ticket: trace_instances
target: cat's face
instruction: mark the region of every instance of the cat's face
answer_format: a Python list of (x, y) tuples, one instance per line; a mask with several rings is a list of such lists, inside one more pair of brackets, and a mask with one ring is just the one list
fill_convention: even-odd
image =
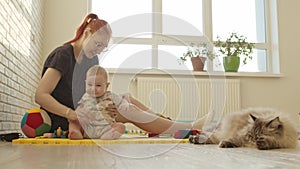
[(274, 139), (281, 137), (283, 134), (283, 125), (279, 118), (280, 117), (277, 117), (271, 120), (266, 120), (262, 118), (258, 118), (250, 114), (251, 117), (253, 121), (254, 121), (253, 126), (249, 134), (250, 134), (250, 140), (253, 140), (251, 141), (256, 142), (266, 138), (269, 137), (276, 138)]

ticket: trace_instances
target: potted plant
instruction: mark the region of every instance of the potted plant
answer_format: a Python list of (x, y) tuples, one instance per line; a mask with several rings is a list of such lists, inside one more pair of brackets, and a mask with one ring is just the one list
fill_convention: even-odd
[(187, 61), (188, 58), (190, 58), (193, 66), (193, 70), (196, 71), (203, 71), (204, 65), (207, 58), (211, 60), (213, 60), (215, 56), (211, 49), (209, 50), (206, 43), (202, 42), (204, 43), (199, 43), (197, 44), (193, 43), (192, 42), (190, 46), (188, 46), (187, 51), (179, 58), (180, 64), (182, 64)]
[(217, 50), (222, 54), (226, 56), (224, 57), (223, 58), (223, 65), (226, 73), (227, 72), (237, 72), (240, 64), (240, 56), (244, 56), (243, 63), (247, 65), (247, 59), (251, 60), (254, 46), (254, 43), (247, 42), (245, 36), (237, 34), (236, 32), (232, 32), (228, 38), (224, 41), (222, 41), (218, 35), (217, 40), (217, 41), (213, 44), (220, 49)]

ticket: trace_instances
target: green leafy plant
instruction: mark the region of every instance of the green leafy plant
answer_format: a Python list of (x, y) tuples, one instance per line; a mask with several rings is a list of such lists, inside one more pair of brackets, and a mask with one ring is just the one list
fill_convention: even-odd
[(215, 55), (213, 51), (208, 49), (207, 44), (203, 42), (204, 43), (197, 43), (199, 44), (191, 43), (190, 47), (189, 45), (187, 49), (187, 50), (179, 59), (180, 63), (185, 63), (183, 62), (187, 61), (187, 58), (198, 57), (205, 57), (211, 60), (213, 60), (215, 57)]
[(242, 54), (245, 58), (243, 59), (243, 63), (246, 64), (247, 64), (247, 59), (252, 60), (252, 56), (254, 45), (254, 43), (247, 42), (246, 39), (247, 39), (245, 36), (237, 34), (236, 32), (232, 32), (228, 38), (224, 41), (223, 42), (219, 36), (218, 35), (216, 43), (215, 41), (214, 43), (215, 47), (219, 47), (218, 51), (224, 55), (227, 56), (236, 56), (240, 57)]

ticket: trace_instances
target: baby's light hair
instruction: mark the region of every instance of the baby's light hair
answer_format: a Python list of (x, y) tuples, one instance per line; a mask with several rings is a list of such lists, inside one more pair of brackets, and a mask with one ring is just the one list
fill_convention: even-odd
[(86, 77), (98, 75), (100, 75), (104, 77), (107, 82), (108, 78), (108, 74), (105, 68), (104, 68), (99, 65), (95, 65), (90, 68), (89, 69), (87, 72)]

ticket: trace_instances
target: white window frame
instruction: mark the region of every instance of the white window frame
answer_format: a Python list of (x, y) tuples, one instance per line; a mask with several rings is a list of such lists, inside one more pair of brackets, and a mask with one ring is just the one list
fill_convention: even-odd
[[(207, 37), (210, 42), (213, 36), (212, 27), (212, 0), (203, 0), (203, 33), (206, 37), (206, 38), (198, 36), (192, 36), (170, 35), (165, 36), (163, 35), (159, 35), (159, 33), (162, 33), (162, 15), (153, 15), (153, 28), (152, 26), (153, 32), (158, 32), (158, 34), (154, 33), (152, 34), (152, 38), (148, 38), (116, 37), (112, 37), (114, 42), (118, 42), (118, 44), (142, 44), (151, 45), (153, 49), (156, 49), (157, 49), (159, 45), (181, 45), (176, 39), (180, 39), (186, 42), (196, 43), (200, 41), (206, 40)], [(265, 17), (266, 43), (255, 43), (255, 49), (263, 49), (267, 51), (267, 72), (258, 72), (256, 73), (280, 74), (279, 53), (278, 29), (277, 10), (277, 0), (265, 0)], [(152, 13), (162, 13), (162, 0), (152, 0)], [(152, 57), (152, 68), (158, 68), (158, 50), (153, 50)], [(88, 0), (88, 11), (91, 11), (92, 7), (92, 0)], [(208, 69), (212, 69), (212, 65), (211, 62), (208, 66)], [(254, 0), (257, 1), (262, 1), (260, 0)]]

